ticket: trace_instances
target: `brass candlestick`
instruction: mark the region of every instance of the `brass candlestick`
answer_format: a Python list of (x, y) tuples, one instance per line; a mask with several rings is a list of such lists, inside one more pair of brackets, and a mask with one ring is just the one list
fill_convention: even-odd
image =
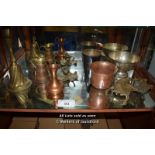
[(8, 88), (10, 92), (14, 94), (19, 102), (19, 103), (25, 107), (28, 107), (26, 106), (30, 101), (30, 99), (28, 97), (28, 90), (30, 87), (32, 83), (28, 78), (24, 77), (24, 75), (21, 69), (21, 66), (20, 65), (16, 63), (16, 60), (13, 54), (13, 52), (11, 48), (10, 49), (10, 54), (11, 66), (9, 71), (10, 73), (10, 80)]
[(64, 44), (64, 40), (65, 39), (61, 38), (57, 41), (59, 41), (59, 48), (57, 56), (57, 59), (58, 63), (61, 63), (59, 62), (65, 58), (65, 56)]

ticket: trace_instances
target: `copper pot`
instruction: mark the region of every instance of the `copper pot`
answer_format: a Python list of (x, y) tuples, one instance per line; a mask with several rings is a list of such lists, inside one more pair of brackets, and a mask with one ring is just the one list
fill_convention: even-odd
[(51, 64), (49, 67), (51, 75), (51, 79), (46, 88), (47, 88), (48, 98), (53, 100), (56, 101), (59, 99), (62, 99), (64, 96), (63, 89), (64, 91), (64, 86), (62, 81), (57, 78), (57, 73), (58, 65), (56, 64)]
[(106, 91), (105, 90), (97, 89), (93, 87), (90, 88), (88, 103), (88, 106), (92, 109), (102, 109), (109, 108), (109, 99), (106, 94)]
[(110, 87), (112, 83), (114, 74), (115, 74), (116, 70), (116, 69), (115, 65), (109, 62), (95, 61), (97, 62), (92, 63), (91, 66), (91, 74), (92, 72), (91, 79), (91, 83), (95, 88), (100, 89), (106, 89)]
[(48, 81), (48, 72), (45, 64), (39, 64), (36, 66), (35, 77), (36, 79), (35, 80), (36, 84), (40, 84), (45, 83)]

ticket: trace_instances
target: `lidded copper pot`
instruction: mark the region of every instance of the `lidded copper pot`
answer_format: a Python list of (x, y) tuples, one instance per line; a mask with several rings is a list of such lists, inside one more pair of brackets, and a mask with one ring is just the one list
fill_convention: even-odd
[(106, 61), (105, 62), (103, 61), (95, 61), (97, 62), (93, 62), (90, 67), (91, 67), (91, 82), (92, 86), (93, 86), (98, 89), (107, 89), (111, 86), (115, 72), (116, 72), (116, 68), (114, 64)]

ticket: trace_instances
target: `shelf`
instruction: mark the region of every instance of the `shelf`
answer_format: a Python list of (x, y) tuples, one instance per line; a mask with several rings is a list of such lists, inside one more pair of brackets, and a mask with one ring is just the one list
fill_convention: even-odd
[[(28, 108), (24, 109), (21, 108), (18, 102), (14, 100), (10, 100), (10, 102), (9, 103), (5, 103), (0, 100), (0, 112), (11, 112), (38, 113), (104, 113), (131, 112), (150, 112), (154, 110), (155, 104), (154, 102), (149, 95), (146, 96), (146, 100), (143, 104), (143, 106), (136, 107), (116, 108), (111, 107), (107, 109), (90, 109), (87, 104), (88, 97), (89, 95), (87, 92), (87, 90), (83, 78), (84, 80), (84, 74), (82, 60), (82, 52), (80, 51), (68, 51), (69, 54), (74, 57), (77, 62), (77, 66), (72, 66), (71, 65), (70, 70), (73, 74), (73, 72), (77, 71), (78, 75), (78, 81), (75, 81), (75, 88), (72, 84), (71, 87), (65, 87), (65, 92), (64, 90), (65, 97), (63, 98), (68, 99), (74, 99), (75, 96), (80, 96), (82, 100), (82, 103), (77, 103), (75, 108), (73, 109), (54, 109), (51, 104), (48, 104), (41, 101), (36, 98), (32, 97), (31, 99), (32, 101), (32, 105), (28, 106)], [(25, 75), (27, 76), (28, 68), (27, 70), (26, 64), (24, 58), (24, 50), (22, 49), (18, 52), (20, 53), (18, 57), (18, 63), (21, 65)], [(3, 88), (0, 88), (1, 92)]]

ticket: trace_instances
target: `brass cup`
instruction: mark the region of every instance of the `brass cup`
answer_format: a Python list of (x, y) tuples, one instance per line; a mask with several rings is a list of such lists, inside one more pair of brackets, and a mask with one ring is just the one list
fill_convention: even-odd
[(126, 77), (128, 77), (127, 71), (132, 70), (134, 68), (135, 64), (139, 62), (140, 58), (138, 55), (130, 53), (131, 52), (123, 51), (115, 51), (111, 52), (108, 54), (109, 58), (113, 60), (116, 64), (118, 68), (118, 71), (116, 77), (118, 79)]

